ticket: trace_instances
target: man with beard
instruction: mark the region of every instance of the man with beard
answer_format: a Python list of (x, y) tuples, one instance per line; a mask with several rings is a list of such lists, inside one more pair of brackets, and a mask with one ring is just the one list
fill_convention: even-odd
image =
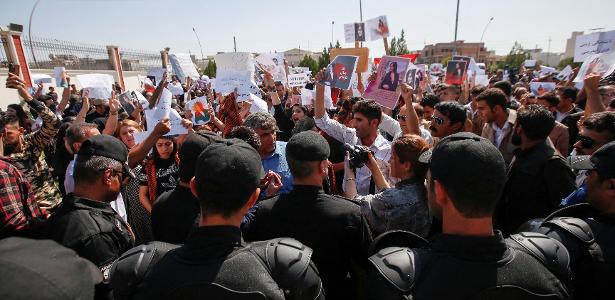
[(99, 267), (106, 283), (108, 279), (108, 273), (114, 261), (124, 252), (132, 247), (134, 243), (134, 235), (128, 224), (110, 207), (110, 202), (116, 200), (125, 178), (135, 177), (127, 163), (128, 157), (128, 151), (125, 146), (120, 140), (108, 135), (95, 135), (82, 143), (76, 159), (74, 173), (75, 184), (74, 193), (68, 194), (60, 206), (47, 222), (43, 237), (54, 240), (63, 245), (76, 251), (78, 255), (89, 260)]
[(441, 102), (436, 105), (434, 111), (429, 129), (432, 136), (441, 139), (449, 135), (463, 131), (467, 116), (465, 108), (460, 103), (449, 101), (447, 102)]
[(508, 167), (514, 155), (513, 152), (517, 147), (511, 143), (512, 133), (512, 129), (515, 123), (516, 117), (516, 111), (506, 108), (507, 104), (506, 96), (499, 88), (489, 88), (476, 97), (476, 102), (477, 108), (485, 124), (483, 128), (481, 136), (488, 139), (499, 149)]
[(17, 76), (10, 73), (6, 83), (6, 87), (16, 89), (21, 97), (25, 100), (29, 107), (37, 113), (43, 121), (41, 129), (25, 135), (25, 128), (19, 126), (19, 120), (14, 116), (4, 116), (5, 120), (2, 123), (6, 124), (2, 133), (4, 148), (4, 153), (17, 168), (26, 176), (32, 187), (35, 199), (41, 208), (51, 212), (61, 203), (62, 197), (56, 180), (45, 159), (44, 149), (51, 143), (58, 131), (61, 123), (55, 114), (42, 103), (34, 99), (27, 91), (25, 83)]
[(506, 234), (514, 233), (525, 221), (535, 218), (545, 217), (557, 209), (562, 199), (575, 189), (574, 175), (565, 159), (555, 149), (548, 139), (549, 134), (555, 125), (555, 118), (549, 110), (539, 105), (531, 105), (520, 108), (517, 115), (517, 123), (513, 127), (512, 143), (521, 147), (515, 151), (515, 156), (511, 164), (503, 196), (497, 208), (495, 216), (497, 228), (501, 229)]
[[(382, 109), (374, 100), (360, 100), (352, 107), (354, 128), (350, 128), (332, 119), (327, 115), (324, 100), (324, 84), (316, 83), (316, 96), (314, 104), (315, 115), (314, 117), (317, 127), (326, 133), (331, 137), (343, 143), (368, 147), (378, 161), (382, 172), (388, 182), (389, 166), (388, 162), (391, 154), (391, 147), (390, 142), (381, 135), (378, 130), (379, 125), (382, 119)], [(357, 191), (359, 195), (375, 194), (375, 183), (371, 178), (372, 174), (366, 166), (356, 169), (356, 179)], [(317, 83), (323, 75), (322, 72), (317, 75)]]

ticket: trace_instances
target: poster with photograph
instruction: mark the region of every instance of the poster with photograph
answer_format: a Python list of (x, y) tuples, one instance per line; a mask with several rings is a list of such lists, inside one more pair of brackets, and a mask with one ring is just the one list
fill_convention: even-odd
[(198, 97), (186, 103), (186, 108), (191, 111), (192, 117), (192, 121), (194, 125), (201, 125), (209, 123), (212, 120), (207, 112), (209, 106), (206, 96), (201, 96), (203, 97)]
[(173, 70), (173, 73), (178, 76), (181, 83), (186, 83), (186, 78), (189, 77), (193, 79), (199, 79), (200, 75), (197, 70), (196, 67), (189, 54), (176, 53), (171, 53), (173, 54), (169, 54), (169, 60)]
[(256, 64), (264, 71), (269, 73), (272, 75), (274, 75), (278, 73), (278, 65), (273, 61), (271, 57), (265, 54), (258, 55), (255, 59)]
[(446, 73), (445, 78), (445, 84), (452, 84), (461, 85), (464, 79), (466, 66), (466, 61), (460, 60), (454, 61), (456, 60), (450, 60), (447, 65)]
[(66, 88), (68, 87), (68, 83), (66, 77), (66, 72), (65, 67), (54, 67), (54, 76), (56, 83), (56, 87), (62, 87)]
[(386, 16), (380, 16), (375, 18), (367, 20), (365, 23), (367, 34), (368, 41), (372, 41), (384, 38), (388, 38), (390, 34)]
[(410, 65), (416, 69), (409, 59), (400, 57), (384, 56), (379, 65), (377, 72), (376, 79), (369, 84), (364, 94), (365, 98), (374, 100), (381, 105), (390, 109), (394, 108), (399, 98), (400, 94), (398, 90), (398, 86), (407, 80), (406, 74)]
[(325, 72), (324, 77), (321, 83), (327, 86), (337, 88), (344, 90), (349, 88), (351, 83), (352, 75), (355, 72), (359, 57), (355, 56), (339, 55), (328, 65)]
[(131, 91), (127, 91), (117, 96), (117, 98), (125, 112), (129, 115), (131, 115), (135, 109), (135, 104), (134, 104), (136, 99)]
[(530, 82), (530, 89), (533, 95), (538, 96), (540, 96), (548, 92), (551, 92), (555, 90), (556, 84), (553, 82)]
[(439, 63), (433, 63), (432, 65), (431, 63), (429, 70), (432, 75), (434, 75), (441, 74), (443, 71), (443, 64)]
[(332, 60), (339, 55), (343, 55), (358, 56), (359, 59), (356, 71), (360, 73), (368, 72), (369, 63), (368, 65), (369, 59), (369, 48), (365, 47), (360, 48), (332, 48), (330, 52), (330, 59)]
[(573, 71), (572, 67), (569, 65), (568, 65), (554, 77), (560, 81), (567, 81), (570, 77), (572, 75)]
[(154, 68), (149, 70), (146, 76), (147, 79), (149, 79), (152, 86), (156, 87), (162, 78), (165, 71), (166, 73), (166, 69), (164, 68)]
[(365, 35), (366, 37), (365, 28), (365, 24), (363, 23), (352, 23), (348, 24), (344, 24), (344, 31), (345, 41), (346, 43), (363, 42), (365, 41)]
[(458, 61), (458, 60), (465, 61), (466, 63), (464, 71), (464, 75), (467, 74), (469, 68), (471, 64), (472, 58), (467, 56), (459, 56), (455, 55), (457, 56), (453, 56), (451, 60)]

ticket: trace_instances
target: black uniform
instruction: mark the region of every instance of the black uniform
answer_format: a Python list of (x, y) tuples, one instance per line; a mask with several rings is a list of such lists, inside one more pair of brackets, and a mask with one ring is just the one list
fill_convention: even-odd
[(558, 240), (568, 249), (571, 257), (571, 267), (573, 274), (574, 295), (576, 299), (607, 299), (613, 297), (612, 285), (615, 281), (615, 215), (602, 214), (587, 204), (579, 204), (559, 210), (544, 221), (538, 231)]
[(264, 240), (279, 237), (291, 237), (310, 247), (314, 250), (313, 260), (318, 268), (328, 297), (332, 299), (355, 299), (357, 288), (357, 274), (352, 266), (364, 265), (367, 257), (367, 251), (372, 239), (366, 220), (361, 215), (359, 205), (344, 198), (325, 194), (320, 187), (295, 185), (292, 192), (260, 202), (253, 220), (243, 229), (246, 240)]
[[(311, 250), (295, 240), (287, 238), (249, 244), (242, 242), (240, 229), (233, 226), (208, 226), (195, 229), (182, 247), (171, 250), (158, 261), (139, 287), (133, 299), (197, 299), (201, 298), (212, 299), (325, 299), (321, 282), (316, 269), (310, 261)], [(113, 269), (137, 269), (117, 266)], [(117, 263), (121, 265), (125, 261), (123, 256)]]
[(134, 237), (129, 227), (113, 209), (108, 203), (75, 197), (73, 194), (69, 194), (47, 222), (44, 236), (74, 250), (78, 255), (91, 261), (101, 269), (106, 283), (108, 279), (108, 273), (112, 264), (121, 254), (134, 246)]
[(435, 236), (426, 247), (415, 249), (396, 247), (385, 248), (369, 258), (370, 264), (368, 272), (366, 293), (369, 299), (542, 299), (536, 295), (542, 295), (547, 299), (569, 299), (570, 296), (564, 284), (570, 277), (568, 265), (568, 253), (560, 243), (541, 234), (535, 233), (521, 233), (505, 240), (499, 232), (492, 236), (476, 237), (442, 234)]

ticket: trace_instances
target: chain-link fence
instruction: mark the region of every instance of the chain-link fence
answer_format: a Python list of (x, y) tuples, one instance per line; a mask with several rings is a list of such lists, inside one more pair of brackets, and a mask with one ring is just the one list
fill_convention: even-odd
[[(63, 66), (69, 70), (112, 70), (112, 66), (109, 60), (109, 54), (106, 46), (53, 39), (32, 36), (31, 40), (28, 36), (23, 35), (22, 38), (24, 49), (26, 55), (31, 69), (51, 69), (57, 66)], [(128, 49), (122, 49), (120, 46), (120, 54), (122, 61), (122, 67), (124, 71), (142, 71), (156, 67), (162, 67), (160, 53)], [(7, 64), (7, 56), (4, 49), (4, 44), (0, 49), (0, 65), (5, 67)]]

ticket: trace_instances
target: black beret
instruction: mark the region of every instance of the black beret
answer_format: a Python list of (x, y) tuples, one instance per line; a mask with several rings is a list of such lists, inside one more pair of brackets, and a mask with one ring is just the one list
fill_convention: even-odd
[(286, 155), (291, 157), (296, 160), (301, 161), (320, 161), (328, 159), (330, 152), (329, 146), (325, 138), (316, 132), (311, 130), (309, 131), (304, 131), (292, 136), (292, 137), (287, 144), (286, 149)]

